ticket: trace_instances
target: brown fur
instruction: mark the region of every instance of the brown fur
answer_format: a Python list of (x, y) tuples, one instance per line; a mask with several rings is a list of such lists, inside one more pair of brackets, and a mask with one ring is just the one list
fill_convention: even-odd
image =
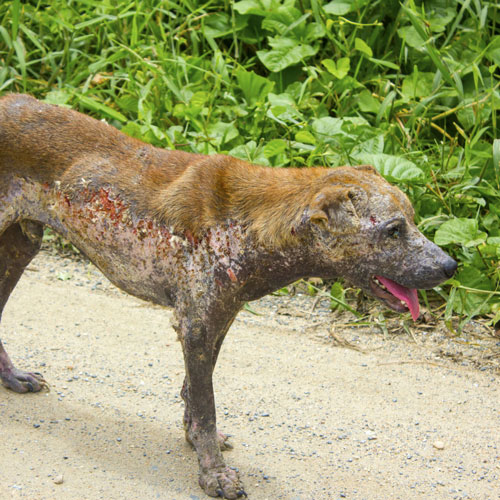
[[(294, 237), (294, 233), (298, 228), (305, 210), (309, 207), (314, 207), (324, 212), (337, 205), (348, 203), (348, 193), (351, 188), (364, 187), (375, 184), (383, 190), (386, 183), (371, 166), (361, 167), (365, 177), (359, 175), (360, 167), (342, 167), (333, 171), (323, 168), (309, 168), (305, 169), (291, 168), (284, 169), (255, 166), (229, 156), (212, 156), (190, 166), (174, 182), (158, 192), (152, 208), (161, 220), (179, 230), (190, 229), (198, 238), (209, 228), (228, 220), (237, 220), (246, 225), (260, 243), (269, 247), (280, 248), (284, 246), (298, 244), (300, 240)], [(394, 201), (403, 208), (404, 198), (398, 199), (394, 195)]]

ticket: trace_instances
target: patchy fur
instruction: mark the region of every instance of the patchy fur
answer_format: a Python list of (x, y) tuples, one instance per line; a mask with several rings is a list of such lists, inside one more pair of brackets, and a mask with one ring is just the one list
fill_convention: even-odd
[[(226, 448), (226, 437), (217, 430), (212, 375), (226, 333), (242, 305), (303, 277), (316, 276), (328, 279), (344, 277), (395, 310), (418, 316), (417, 288), (431, 288), (453, 275), (457, 264), (420, 233), (413, 223), (413, 210), (405, 194), (385, 181), (371, 166), (296, 169), (264, 168), (222, 155), (207, 156), (155, 148), (123, 134), (111, 126), (65, 108), (47, 105), (28, 96), (10, 95), (0, 99), (0, 313), (27, 265), (39, 250), (44, 226), (49, 226), (72, 242), (116, 285), (139, 298), (174, 308), (174, 325), (184, 353), (186, 376), (181, 394), (185, 402), (184, 425), (187, 439), (198, 452), (199, 482), (207, 494), (232, 499), (245, 494), (236, 471), (225, 464), (221, 451)], [(0, 342), (0, 381), (14, 392), (39, 391), (46, 383), (40, 374), (16, 369)]]

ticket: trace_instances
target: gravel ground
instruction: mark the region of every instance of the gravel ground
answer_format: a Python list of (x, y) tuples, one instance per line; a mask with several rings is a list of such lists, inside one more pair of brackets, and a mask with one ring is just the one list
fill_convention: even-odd
[[(290, 297), (267, 297), (250, 305), (255, 314), (242, 310), (225, 341), (215, 374), (219, 428), (232, 436), (233, 450), (225, 453), (227, 463), (238, 468), (250, 499), (316, 499), (500, 499), (499, 369), (500, 339), (474, 322), (460, 337), (450, 336), (440, 323), (404, 327), (400, 317), (381, 325), (351, 326), (352, 316), (331, 314), (328, 303), (301, 294)], [(183, 377), (182, 351), (169, 324), (170, 311), (143, 302), (121, 293), (87, 262), (57, 256), (44, 251), (34, 260), (7, 304), (2, 323), (2, 340), (17, 367), (42, 372), (51, 385), (51, 392), (21, 395), (0, 388), (0, 498), (41, 499), (143, 499), (193, 500), (206, 498), (197, 484), (197, 459), (184, 440), (181, 421), (183, 406), (179, 393)]]

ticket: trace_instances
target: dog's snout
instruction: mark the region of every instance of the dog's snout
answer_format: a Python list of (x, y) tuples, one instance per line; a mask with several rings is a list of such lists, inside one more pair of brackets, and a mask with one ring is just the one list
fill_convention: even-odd
[(444, 273), (447, 278), (451, 278), (454, 274), (457, 268), (457, 262), (453, 259), (449, 257), (448, 258), (445, 263), (444, 262), (443, 269)]

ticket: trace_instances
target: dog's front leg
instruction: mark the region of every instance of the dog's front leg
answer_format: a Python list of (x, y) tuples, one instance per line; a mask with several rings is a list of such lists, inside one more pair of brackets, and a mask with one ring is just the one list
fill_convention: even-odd
[[(212, 373), (213, 373), (221, 347), (227, 332), (233, 321), (239, 309), (239, 305), (236, 304), (232, 315), (218, 314), (213, 316), (220, 318), (226, 318), (225, 325), (218, 322), (218, 326), (216, 330), (216, 340), (212, 354)], [(187, 441), (191, 444), (193, 444), (190, 439), (190, 431), (192, 419), (188, 396), (188, 381), (186, 376), (181, 392), (181, 396), (185, 403), (185, 410), (183, 422)], [(217, 430), (218, 440), (219, 446), (221, 451), (229, 450), (234, 447), (228, 442), (228, 436), (219, 430)]]
[(222, 456), (216, 424), (216, 414), (212, 380), (212, 376), (214, 361), (214, 353), (220, 346), (220, 337), (225, 331), (215, 331), (209, 321), (190, 315), (183, 317), (177, 327), (179, 335), (183, 348), (186, 372), (185, 386), (183, 390), (189, 421), (186, 431), (188, 441), (195, 447), (198, 457), (200, 470), (199, 484), (209, 496), (234, 499), (245, 494), (240, 483), (237, 472), (226, 465)]

